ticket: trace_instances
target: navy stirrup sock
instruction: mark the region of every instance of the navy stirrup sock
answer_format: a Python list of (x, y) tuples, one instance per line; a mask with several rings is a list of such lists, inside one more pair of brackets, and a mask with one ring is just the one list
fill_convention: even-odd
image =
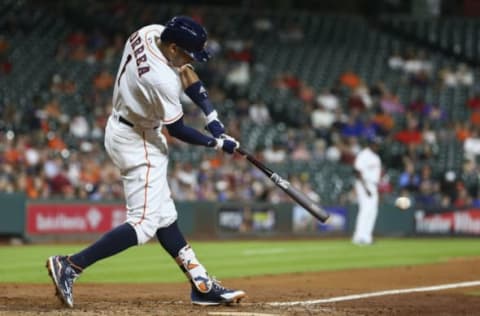
[(157, 238), (160, 243), (165, 250), (171, 255), (171, 257), (175, 259), (178, 255), (179, 251), (187, 245), (185, 239), (178, 226), (177, 221), (176, 221), (167, 227), (158, 229), (156, 233)]
[(137, 237), (134, 229), (129, 223), (125, 223), (104, 234), (99, 240), (80, 252), (67, 258), (72, 265), (72, 266), (78, 273), (80, 272), (97, 261), (114, 255), (132, 246), (137, 245)]

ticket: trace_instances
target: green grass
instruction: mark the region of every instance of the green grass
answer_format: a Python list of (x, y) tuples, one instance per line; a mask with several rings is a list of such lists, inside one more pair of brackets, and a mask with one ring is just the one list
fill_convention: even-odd
[[(479, 239), (461, 238), (453, 238), (425, 239), (379, 239), (375, 245), (370, 247), (360, 247), (352, 245), (348, 239), (340, 240), (266, 241), (191, 242), (198, 256), (210, 273), (221, 279), (225, 278), (295, 272), (384, 267), (432, 263), (445, 261), (458, 257), (467, 257), (480, 256)], [(163, 282), (184, 282), (184, 277), (173, 261), (157, 243), (151, 243), (139, 247), (135, 247), (115, 256), (99, 262), (91, 267), (82, 275), (81, 282), (124, 282), (128, 283)], [(0, 282), (33, 283), (50, 282), (44, 267), (46, 258), (51, 255), (73, 253), (82, 249), (86, 245), (34, 245), (30, 246), (0, 246)]]

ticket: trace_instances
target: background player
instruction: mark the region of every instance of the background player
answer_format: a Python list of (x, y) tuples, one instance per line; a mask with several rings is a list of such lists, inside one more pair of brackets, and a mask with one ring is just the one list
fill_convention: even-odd
[[(167, 167), (168, 161), (166, 140), (161, 131), (163, 124), (171, 135), (187, 143), (220, 149), (232, 155), (239, 145), (237, 141), (226, 135), (223, 125), (218, 119), (204, 87), (189, 64), (193, 61), (206, 62), (209, 58), (208, 52), (204, 49), (207, 38), (206, 30), (191, 18), (180, 16), (171, 19), (166, 25), (148, 25), (133, 33), (126, 42), (113, 93), (113, 110), (106, 127), (105, 136), (105, 147), (109, 155), (121, 172), (126, 200), (127, 216), (126, 222), (107, 233), (100, 239), (85, 249), (71, 256), (53, 256), (47, 259), (47, 267), (60, 299), (69, 307), (73, 307), (72, 284), (83, 270), (97, 261), (114, 255), (132, 246), (146, 243), (155, 235), (162, 246), (177, 262), (192, 284), (191, 297), (192, 303), (202, 305), (214, 305), (238, 302), (246, 295), (243, 291), (226, 289), (210, 277), (179, 229), (177, 223), (177, 213), (167, 181)], [(202, 109), (207, 116), (206, 127), (214, 137), (207, 136), (184, 124), (182, 106), (179, 99), (183, 89)]]
[(370, 245), (373, 241), (373, 231), (378, 212), (379, 195), (378, 190), (378, 186), (381, 174), (381, 160), (377, 153), (379, 148), (380, 137), (372, 137), (367, 140), (368, 145), (359, 152), (356, 157), (354, 163), (354, 171), (357, 178), (355, 182), (355, 190), (357, 197), (359, 206), (353, 238), (353, 243), (361, 245)]

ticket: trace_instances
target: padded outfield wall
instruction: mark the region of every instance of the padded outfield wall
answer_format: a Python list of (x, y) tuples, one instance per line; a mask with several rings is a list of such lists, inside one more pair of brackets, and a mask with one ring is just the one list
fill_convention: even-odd
[[(292, 203), (271, 204), (265, 203), (246, 203), (234, 202), (226, 203), (204, 202), (177, 202), (180, 227), (188, 238), (215, 238), (219, 239), (269, 237), (276, 238), (350, 236), (354, 226), (357, 210), (355, 205), (349, 207), (339, 206), (327, 207), (332, 216), (326, 224), (321, 224), (300, 207)], [(125, 220), (125, 207), (121, 201), (110, 201), (94, 202), (88, 201), (40, 200), (28, 201), (23, 194), (0, 194), (2, 220), (0, 224), (0, 237), (19, 237), (30, 242), (55, 241), (60, 242), (92, 240), (121, 223)], [(480, 235), (480, 209), (473, 208), (459, 210), (455, 209), (433, 210), (412, 208), (402, 212), (388, 200), (381, 204), (375, 231), (376, 236), (447, 235)]]

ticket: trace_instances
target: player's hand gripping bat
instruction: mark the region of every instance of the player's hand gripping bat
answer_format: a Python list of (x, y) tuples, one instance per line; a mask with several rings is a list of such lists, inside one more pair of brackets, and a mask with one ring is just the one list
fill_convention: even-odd
[(305, 194), (294, 187), (287, 181), (267, 167), (248, 152), (241, 148), (237, 148), (236, 151), (240, 154), (246, 157), (246, 159), (250, 162), (270, 178), (273, 183), (280, 188), (295, 201), (305, 209), (312, 215), (323, 223), (329, 218), (329, 214), (322, 208), (318, 204), (313, 201)]

